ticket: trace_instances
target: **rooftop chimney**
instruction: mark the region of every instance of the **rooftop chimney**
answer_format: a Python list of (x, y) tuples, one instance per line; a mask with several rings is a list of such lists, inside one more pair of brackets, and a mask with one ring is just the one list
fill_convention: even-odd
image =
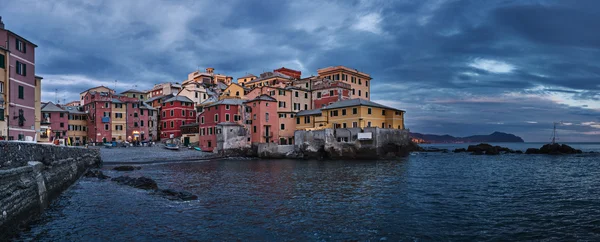
[(206, 68), (206, 72), (210, 74), (213, 74), (214, 70), (214, 68)]
[(4, 25), (5, 26), (2, 20), (2, 16), (0, 16), (0, 29), (4, 29)]

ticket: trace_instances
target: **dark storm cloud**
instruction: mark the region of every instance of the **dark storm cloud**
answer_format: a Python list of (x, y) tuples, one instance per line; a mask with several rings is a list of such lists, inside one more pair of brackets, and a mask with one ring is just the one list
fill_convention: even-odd
[(118, 92), (130, 88), (146, 89), (159, 82), (185, 80), (188, 72), (213, 66), (217, 72), (239, 77), (248, 73), (258, 74), (283, 66), (301, 70), (305, 76), (315, 75), (318, 68), (336, 65), (344, 65), (371, 74), (371, 99), (407, 111), (407, 125), (412, 131), (428, 133), (447, 133), (459, 136), (489, 133), (496, 131), (512, 132), (530, 141), (546, 141), (552, 122), (562, 120), (570, 124), (561, 127), (561, 131), (583, 141), (598, 141), (600, 109), (600, 33), (592, 28), (600, 21), (600, 1), (462, 1), (458, 0), (406, 1), (316, 1), (249, 1), (235, 0), (213, 1), (107, 1), (103, 2), (11, 0), (3, 2), (0, 12), (8, 28), (39, 44), (36, 54), (36, 74), (44, 75), (43, 96), (45, 100), (53, 100), (55, 90), (66, 99), (76, 99), (79, 92), (95, 85), (117, 86)]

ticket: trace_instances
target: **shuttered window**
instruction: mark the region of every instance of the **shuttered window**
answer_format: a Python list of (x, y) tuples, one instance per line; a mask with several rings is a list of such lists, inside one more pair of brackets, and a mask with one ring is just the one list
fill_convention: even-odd
[(0, 68), (6, 69), (5, 68), (5, 56), (1, 54), (0, 55)]

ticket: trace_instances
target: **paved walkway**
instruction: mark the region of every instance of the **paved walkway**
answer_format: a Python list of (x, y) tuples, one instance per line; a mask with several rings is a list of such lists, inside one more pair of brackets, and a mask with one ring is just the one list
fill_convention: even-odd
[(153, 147), (133, 147), (121, 148), (113, 147), (109, 148), (99, 147), (89, 147), (92, 148), (100, 149), (101, 156), (105, 164), (118, 163), (154, 163), (159, 162), (182, 161), (216, 158), (215, 154), (207, 152), (203, 152), (192, 149), (182, 148), (176, 151), (163, 148), (160, 144)]

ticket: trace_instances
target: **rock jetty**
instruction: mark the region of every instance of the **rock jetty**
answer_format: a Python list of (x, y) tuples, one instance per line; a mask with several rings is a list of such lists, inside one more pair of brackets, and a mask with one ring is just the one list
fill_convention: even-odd
[(469, 145), (467, 149), (463, 148), (459, 148), (454, 150), (453, 153), (469, 152), (474, 155), (499, 155), (503, 153), (505, 154), (508, 153), (517, 153), (517, 151), (515, 151), (506, 147), (497, 146), (493, 146), (489, 144), (485, 143), (481, 143), (477, 145)]
[(195, 200), (199, 197), (187, 191), (181, 191), (170, 189), (159, 189), (157, 183), (152, 179), (145, 177), (139, 177), (135, 178), (126, 176), (122, 176), (110, 179), (120, 184), (127, 185), (136, 188), (146, 190), (154, 190), (153, 194), (161, 196), (171, 200), (186, 201)]

